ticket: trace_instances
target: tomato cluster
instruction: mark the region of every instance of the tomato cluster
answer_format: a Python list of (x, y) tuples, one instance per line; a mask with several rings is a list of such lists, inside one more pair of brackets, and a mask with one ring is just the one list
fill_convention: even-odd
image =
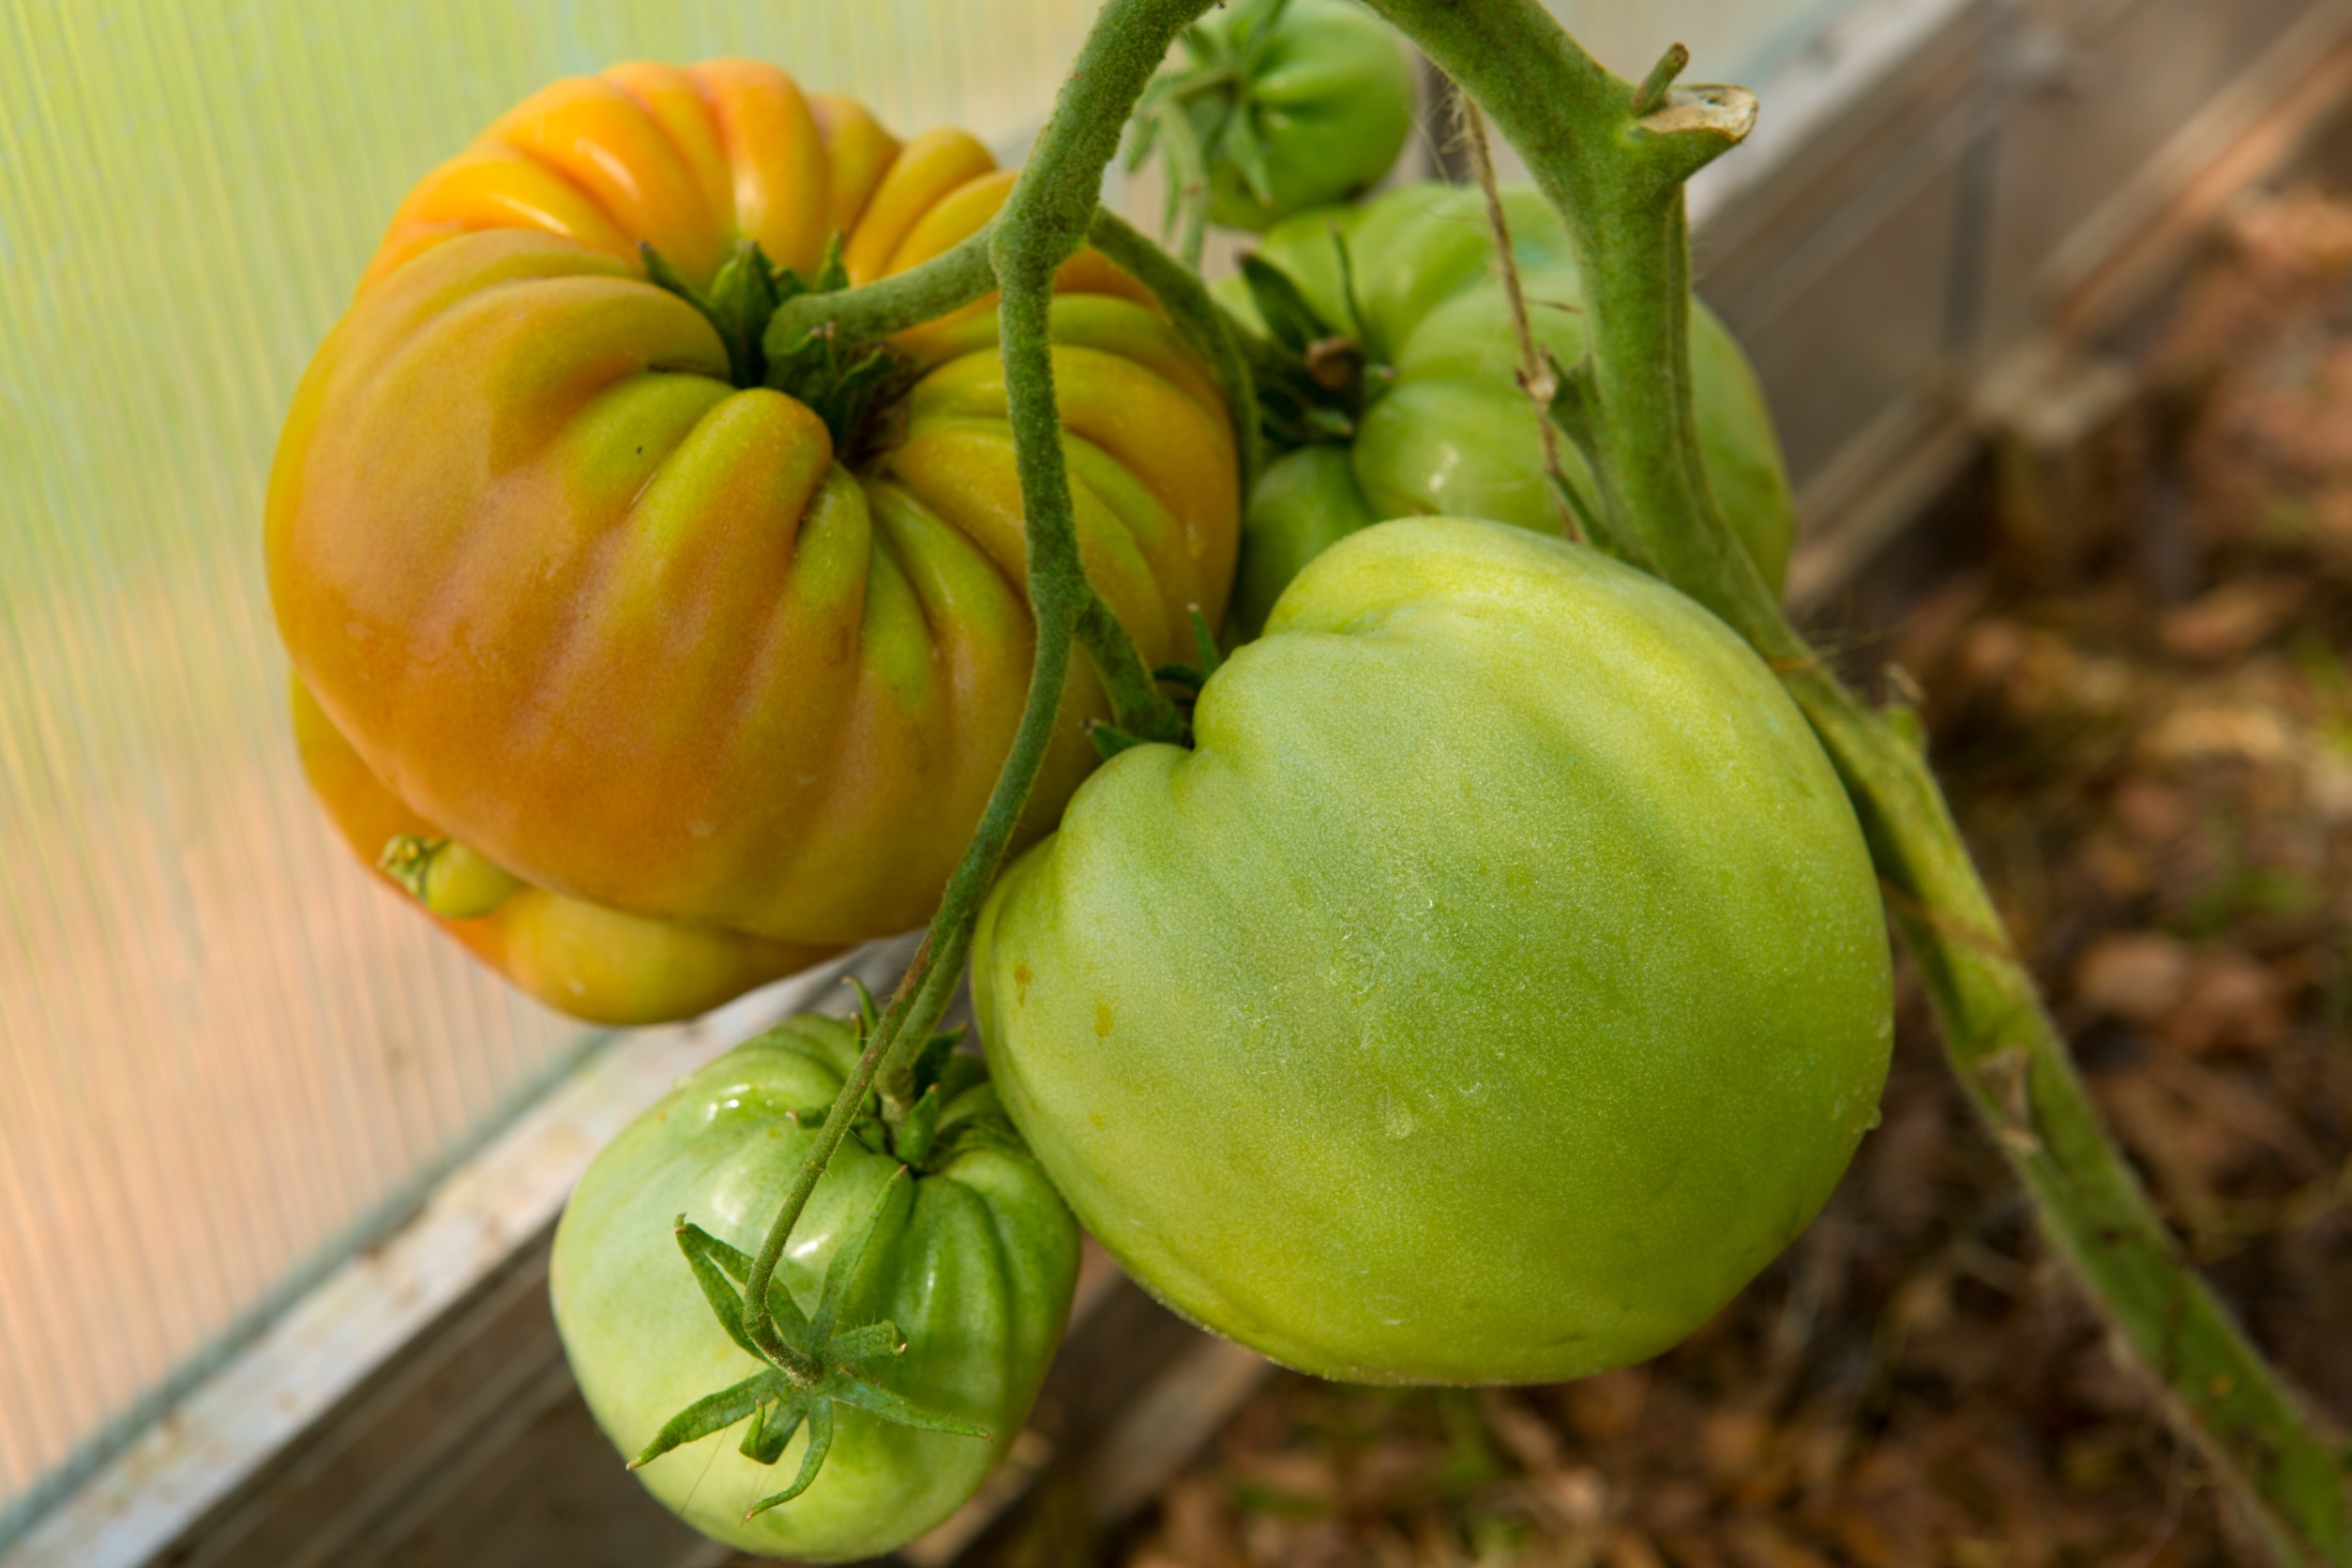
[[(1282, 377), (1269, 401), (1290, 421), (1272, 433), (1294, 446), (1273, 461), (1247, 501), (1233, 617), (1253, 632), (1304, 565), (1338, 538), (1380, 520), (1437, 513), (1483, 518), (1560, 535), (1576, 504), (1597, 506), (1585, 460), (1566, 439), (1552, 442), (1560, 475), (1577, 498), (1563, 496), (1547, 467), (1541, 413), (1518, 382), (1521, 360), (1483, 197), (1465, 187), (1422, 184), (1398, 188), (1354, 207), (1301, 213), (1269, 231), (1244, 276), (1217, 286), (1235, 316), (1310, 361)], [(1772, 587), (1782, 583), (1795, 532), (1795, 510), (1766, 402), (1739, 344), (1702, 303), (1693, 301), (1691, 354), (1700, 447), (1710, 479), (1735, 532)], [(1583, 287), (1558, 215), (1531, 189), (1504, 189), (1500, 201), (1534, 343), (1555, 367), (1576, 367), (1587, 352)]]
[[(1191, 691), (1186, 744), (1089, 745), (1106, 701), (1090, 674), (1069, 688), (1013, 863), (976, 916), (972, 992), (993, 1072), (941, 1036), (879, 1080), (878, 1020), (796, 1019), (688, 1078), (597, 1156), (567, 1209), (553, 1253), (556, 1316), (592, 1410), (657, 1497), (705, 1531), (749, 1550), (842, 1560), (897, 1546), (969, 1498), (1026, 1416), (1069, 1304), (1080, 1220), (1139, 1281), (1189, 1317), (1292, 1365), (1350, 1380), (1487, 1382), (1570, 1378), (1654, 1353), (1712, 1313), (1811, 1219), (1873, 1120), (1890, 1046), (1889, 953), (1869, 857), (1839, 781), (1779, 683), (1740, 639), (1673, 588), (1557, 535), (1594, 486), (1574, 450), (1549, 460), (1480, 198), (1434, 186), (1304, 214), (1380, 177), (1410, 122), (1410, 75), (1387, 31), (1341, 0), (1255, 0), (1199, 36), (1200, 56), (1246, 87), (1214, 188), (1221, 220), (1268, 231), (1227, 300), (1282, 451), (1244, 498), (1228, 404), (1159, 302), (1103, 256), (1082, 251), (1059, 273), (1049, 349), (1085, 574), (1145, 657)], [(1034, 656), (1023, 513), (996, 312), (986, 299), (854, 354), (768, 337), (779, 301), (897, 275), (978, 232), (1014, 177), (958, 131), (897, 140), (848, 100), (807, 95), (774, 68), (723, 60), (686, 69), (631, 65), (542, 91), (417, 187), (294, 399), (270, 489), (265, 543), (304, 766), (340, 832), (471, 949), (550, 1004), (612, 1022), (676, 1018), (929, 914), (1004, 762)], [(1707, 475), (1768, 580), (1784, 570), (1794, 521), (1768, 414), (1736, 343), (1701, 310), (1692, 353)], [(1583, 351), (1582, 290), (1555, 214), (1523, 192), (1502, 202), (1538, 347), (1564, 365)], [(1168, 669), (1225, 609), (1229, 658)], [(784, 1189), (824, 1167), (763, 1253)]]

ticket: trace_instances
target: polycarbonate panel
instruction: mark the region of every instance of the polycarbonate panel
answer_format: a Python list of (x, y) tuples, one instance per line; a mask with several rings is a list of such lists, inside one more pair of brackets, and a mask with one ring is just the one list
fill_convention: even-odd
[(261, 579), (260, 517), (267, 463), (290, 393), (408, 185), (510, 103), (549, 79), (641, 56), (683, 61), (730, 52), (774, 59), (814, 86), (861, 95), (904, 133), (948, 122), (1016, 141), (1038, 119), (1093, 9), (1090, 0), (266, 0), (250, 4), (9, 0), (0, 7), (0, 1540), (70, 1461), (472, 1141), (578, 1052), (585, 1033), (493, 982), (354, 866), (305, 793), (287, 734), (284, 679)]

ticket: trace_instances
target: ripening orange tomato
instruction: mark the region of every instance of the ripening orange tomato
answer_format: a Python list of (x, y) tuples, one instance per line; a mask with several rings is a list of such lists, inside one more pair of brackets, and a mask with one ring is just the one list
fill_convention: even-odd
[[(384, 832), (451, 840), (515, 881), (511, 897), (448, 922), (473, 950), (553, 1006), (612, 1022), (683, 1017), (845, 945), (921, 924), (972, 833), (1018, 722), (1034, 644), (1024, 592), (1024, 531), (992, 303), (903, 334), (880, 396), (838, 431), (807, 401), (745, 373), (706, 309), (655, 279), (645, 247), (689, 290), (707, 292), (745, 241), (807, 280), (834, 255), (853, 284), (905, 270), (970, 236), (1002, 205), (1014, 179), (967, 133), (938, 130), (900, 143), (854, 102), (804, 92), (772, 66), (727, 59), (683, 69), (638, 63), (541, 90), (416, 187), (294, 397), (266, 503), (266, 561), (312, 782), (354, 848), (373, 859)], [(1136, 281), (1090, 251), (1064, 265), (1051, 316), (1056, 381), (1085, 565), (1150, 662), (1182, 656), (1190, 605), (1217, 619), (1232, 580), (1239, 507), (1235, 434), (1214, 379)], [(1094, 760), (1080, 726), (1108, 708), (1082, 661), (1031, 807), (1031, 837), (1048, 826)]]

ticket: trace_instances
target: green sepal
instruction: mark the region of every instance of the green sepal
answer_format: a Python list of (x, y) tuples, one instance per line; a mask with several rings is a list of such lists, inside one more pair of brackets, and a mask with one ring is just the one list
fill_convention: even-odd
[(1259, 400), (1261, 434), (1276, 453), (1318, 444), (1344, 444), (1353, 439), (1364, 403), (1395, 377), (1393, 368), (1370, 360), (1354, 292), (1352, 268), (1344, 237), (1334, 232), (1339, 261), (1343, 308), (1350, 319), (1343, 324), (1325, 319), (1289, 275), (1255, 252), (1242, 258), (1240, 265), (1264, 335), (1239, 328)]
[[(673, 1232), (686, 1259), (721, 1325), (737, 1344), (755, 1356), (761, 1354), (749, 1335), (745, 1297), (730, 1286), (747, 1286), (754, 1259), (679, 1216)], [(770, 1316), (780, 1321), (789, 1339), (806, 1331), (807, 1317), (781, 1282), (771, 1280), (769, 1294)]]
[(720, 1262), (713, 1256), (713, 1248), (725, 1245), (701, 1228), (688, 1224), (681, 1214), (674, 1227), (674, 1236), (706, 1301), (726, 1334), (743, 1350), (756, 1358), (761, 1353), (746, 1326), (744, 1297), (729, 1280)]
[(1200, 606), (1196, 602), (1187, 605), (1188, 618), (1193, 634), (1202, 685), (1220, 669), (1224, 659), (1214, 632)]
[[(831, 431), (837, 460), (852, 463), (869, 412), (897, 383), (905, 367), (884, 343), (840, 344), (831, 322), (794, 333), (774, 314), (762, 319), (763, 376), (756, 383), (793, 397), (821, 417)], [(783, 268), (772, 277), (775, 304), (804, 295), (839, 292), (850, 285), (837, 234), (829, 245), (825, 259), (813, 281)]]
[(931, 1152), (944, 1101), (939, 1086), (935, 1083), (925, 1088), (909, 1109), (896, 1131), (893, 1147), (897, 1156), (914, 1166), (923, 1166)]
[(861, 1046), (880, 1026), (880, 1012), (870, 990), (860, 977), (853, 974), (845, 977), (844, 983), (851, 988), (855, 998), (856, 1011), (856, 1033)]
[(1341, 301), (1349, 318), (1342, 325), (1346, 331), (1361, 341), (1366, 335), (1364, 312), (1356, 292), (1351, 254), (1345, 236), (1334, 220), (1330, 227), (1341, 293)]
[[(746, 1517), (798, 1498), (813, 1483), (831, 1449), (835, 1403), (844, 1403), (888, 1421), (928, 1431), (988, 1438), (985, 1427), (928, 1410), (856, 1375), (858, 1364), (905, 1352), (906, 1342), (894, 1321), (880, 1319), (844, 1330), (837, 1326), (857, 1286), (865, 1257), (887, 1210), (912, 1177), (902, 1165), (884, 1183), (856, 1230), (838, 1244), (828, 1264), (815, 1314), (805, 1318), (780, 1282), (769, 1285), (777, 1331), (766, 1349), (747, 1320), (745, 1298), (733, 1288), (748, 1282), (754, 1259), (680, 1216), (674, 1233), (706, 1301), (733, 1343), (768, 1365), (735, 1385), (694, 1402), (666, 1424), (629, 1468), (636, 1469), (680, 1446), (749, 1419), (738, 1452), (763, 1465), (778, 1464), (792, 1436), (805, 1425), (810, 1436), (798, 1474), (791, 1485), (756, 1502)], [(936, 1106), (945, 1098), (936, 1082), (928, 1093)], [(870, 1013), (872, 1001), (860, 987), (861, 1003)]]
[(934, 1032), (925, 1042), (911, 1066), (911, 1080), (918, 1093), (942, 1083), (949, 1063), (955, 1059), (957, 1048), (969, 1031), (962, 1025), (949, 1030)]
[(773, 1466), (779, 1461), (792, 1438), (807, 1417), (807, 1406), (805, 1400), (788, 1398), (761, 1406), (754, 1412), (738, 1453), (764, 1466)]
[(785, 1394), (790, 1386), (781, 1372), (766, 1368), (722, 1391), (699, 1399), (671, 1419), (639, 1455), (627, 1463), (630, 1470), (640, 1469), (670, 1451), (722, 1430), (753, 1414), (762, 1403)]
[(766, 369), (761, 339), (777, 303), (775, 268), (757, 243), (743, 240), (715, 279), (710, 294), (709, 313), (728, 348), (732, 382), (740, 387), (761, 384)]
[(831, 1397), (902, 1425), (919, 1429), (992, 1440), (992, 1434), (985, 1426), (922, 1409), (873, 1382), (846, 1375), (827, 1385)]
[(378, 867), (434, 915), (453, 919), (477, 919), (495, 911), (525, 884), (473, 850), (452, 838), (400, 834), (389, 840), (378, 860)]
[(1147, 744), (1147, 739), (1108, 723), (1096, 721), (1087, 724), (1086, 733), (1096, 748), (1100, 758), (1106, 761), (1131, 748)]
[(830, 1357), (844, 1367), (882, 1355), (896, 1356), (905, 1352), (906, 1343), (894, 1322), (888, 1319), (881, 1319), (836, 1336), (830, 1349)]
[(897, 1191), (910, 1180), (906, 1167), (900, 1165), (885, 1182), (855, 1234), (839, 1244), (828, 1265), (816, 1312), (810, 1319), (807, 1332), (810, 1348), (823, 1348), (831, 1338), (842, 1306), (852, 1289), (865, 1254), (882, 1216)]
[(650, 243), (640, 241), (639, 250), (650, 281), (691, 304), (710, 322), (728, 354), (731, 382), (740, 388), (761, 385), (766, 369), (762, 339), (778, 301), (777, 270), (755, 241), (739, 241), (734, 251), (722, 265), (707, 292), (696, 290)]
[(1239, 264), (1258, 314), (1271, 340), (1303, 357), (1310, 345), (1338, 333), (1338, 326), (1325, 322), (1288, 274), (1255, 252), (1243, 255)]
[(1223, 657), (1214, 630), (1198, 604), (1187, 606), (1198, 664), (1168, 664), (1155, 667), (1153, 671), (1154, 680), (1181, 686), (1197, 695), (1222, 665)]
[(782, 1491), (759, 1500), (746, 1512), (745, 1518), (748, 1519), (802, 1495), (815, 1480), (829, 1452), (835, 1431), (830, 1402), (817, 1401), (808, 1410), (807, 1417), (809, 1438), (801, 1467), (793, 1482)]
[(1892, 732), (1914, 753), (1923, 758), (1928, 753), (1928, 735), (1923, 717), (1917, 706), (1906, 701), (1892, 701), (1878, 708), (1879, 716)]
[(1204, 683), (1204, 677), (1197, 667), (1184, 664), (1165, 664), (1153, 667), (1152, 673), (1155, 681), (1184, 686), (1197, 692)]
[(1546, 479), (1575, 518), (1586, 540), (1605, 547), (1613, 536), (1591, 501), (1578, 487), (1560, 475), (1547, 475)]
[(640, 241), (639, 252), (650, 280), (658, 287), (683, 299), (707, 314), (707, 304), (703, 296), (648, 242)]

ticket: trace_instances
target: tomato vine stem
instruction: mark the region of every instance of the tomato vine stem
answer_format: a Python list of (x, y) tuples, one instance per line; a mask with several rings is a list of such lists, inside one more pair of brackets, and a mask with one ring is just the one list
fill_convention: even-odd
[(1701, 467), (1689, 368), (1689, 260), (1683, 182), (1746, 134), (1755, 100), (1738, 88), (1673, 86), (1687, 55), (1677, 47), (1637, 89), (1603, 69), (1532, 0), (1370, 0), (1480, 103), (1516, 149), (1565, 224), (1587, 285), (1589, 362), (1571, 370), (1578, 427), (1635, 556), (1736, 627), (1777, 671), (1813, 726), (1845, 783), (1891, 897), (1892, 918), (1918, 964), (1941, 1025), (1948, 1062), (2031, 1198), (2056, 1250), (2162, 1394), (2179, 1429), (2211, 1460), (2279, 1560), (2293, 1564), (2352, 1563), (2352, 1511), (2344, 1442), (2262, 1358), (2165, 1229), (2100, 1117), (2028, 973), (1999, 937), (2003, 927), (1924, 756), (1815, 658), (1731, 533)]
[[(785, 305), (769, 333), (806, 334), (832, 322), (842, 338), (879, 337), (932, 319), (997, 287), (1002, 352), (1025, 519), (1027, 592), (1037, 639), (1024, 708), (1008, 754), (965, 855), (954, 871), (915, 958), (882, 1013), (755, 1257), (746, 1289), (747, 1334), (772, 1354), (784, 1344), (768, 1306), (769, 1287), (793, 1227), (867, 1095), (880, 1082), (887, 1114), (903, 1114), (914, 1056), (958, 985), (981, 905), (1003, 861), (1053, 736), (1075, 646), (1083, 639), (1122, 728), (1151, 735), (1175, 732), (1176, 716), (1083, 570), (1054, 391), (1049, 324), (1054, 272), (1095, 233), (1100, 186), (1128, 114), (1179, 32), (1213, 0), (1108, 0), (1004, 206), (988, 227), (946, 253), (894, 279)], [(1146, 286), (1173, 292), (1179, 329), (1197, 334), (1215, 317), (1196, 279), (1186, 287), (1139, 251), (1120, 224), (1102, 225), (1113, 247), (1147, 266)], [(1247, 403), (1233, 410), (1244, 451), (1255, 438), (1254, 409)], [(1226, 377), (1235, 354), (1229, 333), (1212, 365)]]

